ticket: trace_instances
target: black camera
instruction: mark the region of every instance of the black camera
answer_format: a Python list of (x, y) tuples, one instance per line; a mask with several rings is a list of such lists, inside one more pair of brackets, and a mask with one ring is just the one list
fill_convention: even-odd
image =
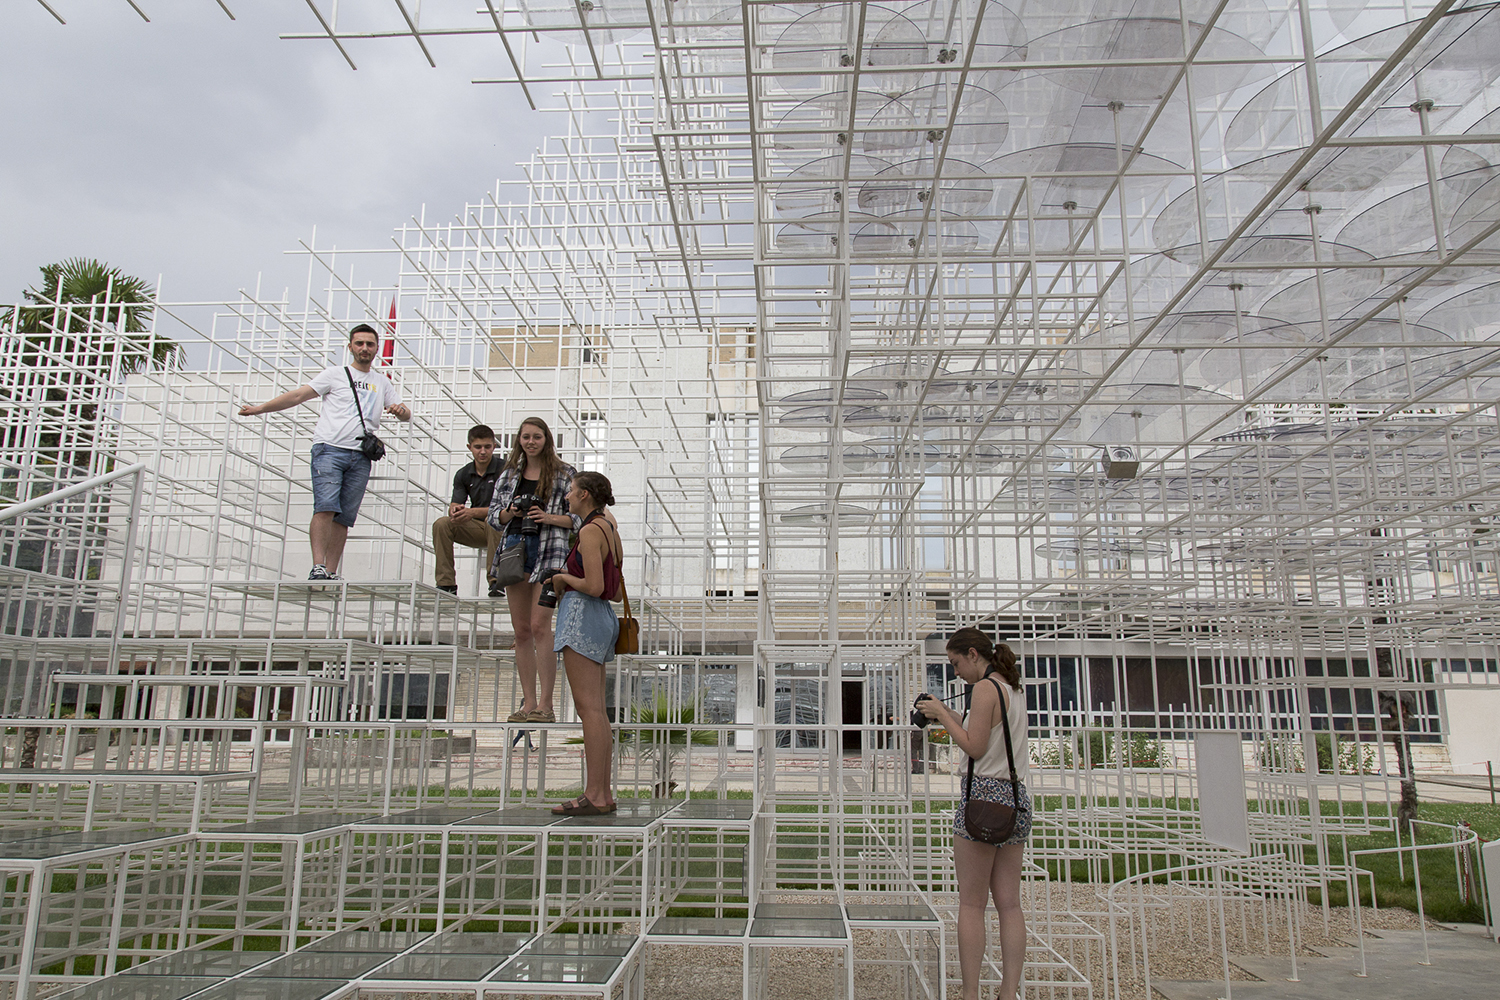
[(541, 506), (541, 501), (533, 494), (521, 494), (513, 497), (511, 507), (521, 519), (520, 534), (527, 536), (534, 536), (540, 533), (540, 525), (528, 517), (529, 513), (533, 507)]
[(931, 695), (925, 692), (918, 695), (915, 700), (913, 709), (910, 715), (911, 724), (915, 727), (923, 730), (932, 720), (915, 707), (923, 701), (932, 699)]
[(537, 606), (547, 608), (556, 608), (558, 601), (558, 597), (550, 579), (544, 583), (537, 599)]

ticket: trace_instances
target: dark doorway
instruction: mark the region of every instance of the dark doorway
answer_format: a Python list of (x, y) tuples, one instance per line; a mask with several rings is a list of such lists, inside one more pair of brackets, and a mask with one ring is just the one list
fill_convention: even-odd
[[(842, 682), (842, 722), (845, 727), (863, 727), (864, 681), (846, 681)], [(844, 753), (862, 753), (864, 732), (859, 728), (846, 728), (842, 735), (842, 749)]]

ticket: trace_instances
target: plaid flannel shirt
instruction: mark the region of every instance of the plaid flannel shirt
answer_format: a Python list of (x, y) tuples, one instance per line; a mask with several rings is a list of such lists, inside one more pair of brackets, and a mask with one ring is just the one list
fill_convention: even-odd
[[(570, 481), (576, 471), (572, 466), (563, 464), (554, 479), (547, 503), (546, 513), (567, 515), (572, 522), (569, 528), (546, 524), (540, 526), (539, 553), (536, 567), (529, 578), (529, 582), (539, 582), (562, 570), (571, 547), (571, 537), (581, 524), (581, 518), (569, 512), (566, 497)], [(500, 512), (510, 505), (520, 478), (521, 469), (507, 468), (501, 474), (492, 494), (487, 522), (504, 535), (510, 526), (499, 520)]]

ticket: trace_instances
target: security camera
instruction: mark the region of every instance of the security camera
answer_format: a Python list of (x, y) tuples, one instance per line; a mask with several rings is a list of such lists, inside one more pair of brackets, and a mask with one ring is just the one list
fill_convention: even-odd
[(1134, 479), (1138, 476), (1140, 461), (1133, 447), (1127, 446), (1115, 445), (1105, 447), (1101, 455), (1101, 466), (1107, 479)]

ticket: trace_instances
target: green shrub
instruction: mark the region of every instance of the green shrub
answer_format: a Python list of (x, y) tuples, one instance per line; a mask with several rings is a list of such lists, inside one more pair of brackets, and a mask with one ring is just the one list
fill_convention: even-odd
[[(1262, 770), (1286, 773), (1302, 773), (1305, 769), (1305, 755), (1301, 738), (1288, 738), (1264, 741), (1256, 757)], [(1338, 771), (1345, 774), (1372, 774), (1377, 772), (1377, 752), (1374, 744), (1345, 737), (1338, 740)], [(1326, 732), (1315, 736), (1318, 772), (1333, 773), (1333, 737)]]
[(1143, 733), (1135, 733), (1120, 737), (1115, 734), (1096, 730), (1067, 734), (1060, 743), (1056, 738), (1030, 741), (1030, 758), (1037, 766), (1053, 766), (1093, 768), (1121, 766), (1139, 768), (1159, 768), (1171, 763), (1164, 751), (1162, 740)]

